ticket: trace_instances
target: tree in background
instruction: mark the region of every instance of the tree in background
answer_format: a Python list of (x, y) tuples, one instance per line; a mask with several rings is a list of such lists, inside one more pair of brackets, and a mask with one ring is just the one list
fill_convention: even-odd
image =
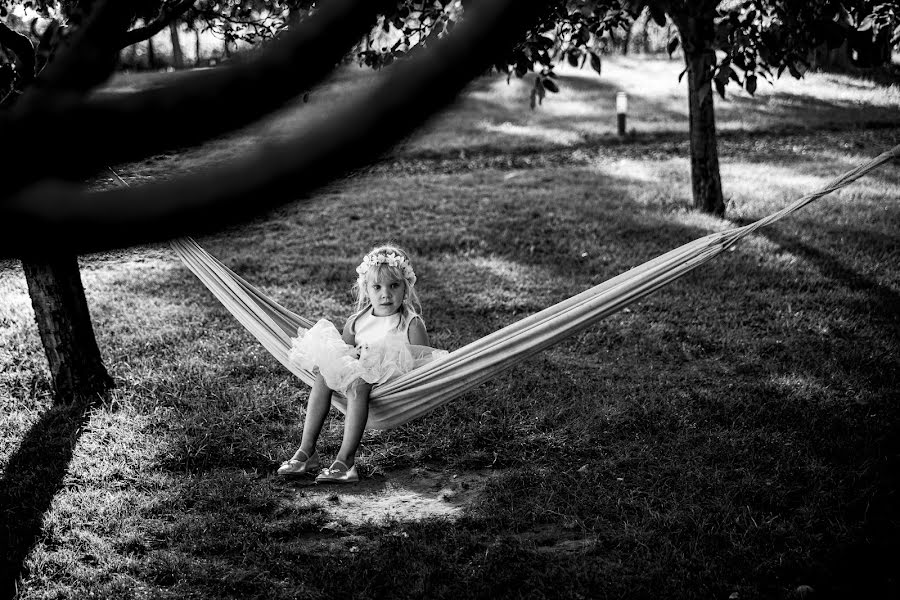
[[(884, 40), (891, 39), (891, 46), (900, 38), (900, 11), (895, 4), (870, 0), (557, 0), (519, 44), (493, 64), (496, 71), (520, 77), (532, 72), (537, 74), (531, 96), (532, 107), (541, 102), (547, 92), (558, 92), (553, 66), (562, 61), (579, 68), (588, 64), (600, 75), (603, 55), (612, 40), (623, 38), (642, 14), (662, 26), (672, 22), (676, 33), (666, 46), (670, 56), (680, 45), (686, 66), (679, 79), (687, 74), (691, 173), (693, 204), (697, 209), (722, 216), (725, 210), (719, 166), (714, 106), (714, 91), (724, 98), (727, 85), (738, 85), (753, 95), (760, 79), (772, 82), (786, 72), (798, 79), (811, 66), (817, 49), (833, 50), (844, 47), (858, 66), (875, 66), (886, 59)], [(403, 56), (417, 45), (409, 32), (415, 32), (421, 40), (450, 29), (459, 15), (445, 9), (453, 2), (424, 3), (410, 1), (398, 3), (403, 10), (382, 22), (385, 34), (393, 32), (393, 45), (370, 43), (363, 55), (365, 65), (379, 67)], [(414, 16), (430, 34), (408, 24)]]
[(703, 0), (638, 0), (625, 3), (624, 8), (633, 18), (646, 9), (658, 25), (665, 25), (667, 18), (674, 24), (677, 34), (669, 43), (668, 50), (671, 55), (680, 44), (684, 58), (688, 92), (692, 191), (694, 207), (721, 216), (725, 211), (719, 167), (715, 121), (713, 89), (724, 99), (726, 87), (733, 83), (754, 95), (760, 78), (771, 82), (786, 70), (796, 79), (803, 76), (817, 47), (836, 48), (849, 42), (862, 56), (863, 48), (872, 47), (870, 29), (877, 36), (899, 21), (886, 5), (870, 0), (851, 2), (831, 0), (753, 0), (735, 1)]

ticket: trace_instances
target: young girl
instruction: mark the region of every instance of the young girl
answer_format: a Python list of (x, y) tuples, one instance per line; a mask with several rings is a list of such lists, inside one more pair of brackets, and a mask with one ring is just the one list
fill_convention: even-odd
[(293, 457), (280, 465), (277, 474), (295, 476), (316, 472), (321, 465), (315, 447), (329, 409), (332, 392), (337, 390), (348, 398), (342, 443), (334, 463), (315, 478), (317, 483), (347, 483), (359, 481), (355, 457), (368, 416), (369, 393), (373, 385), (382, 383), (411, 370), (446, 352), (430, 348), (425, 325), (419, 314), (421, 307), (415, 288), (416, 277), (407, 254), (397, 246), (388, 244), (376, 247), (367, 254), (356, 270), (358, 276), (353, 288), (358, 298), (357, 311), (347, 319), (341, 336), (330, 321), (322, 319), (309, 330), (300, 329), (289, 353), (289, 360), (306, 369), (319, 371), (310, 393), (300, 446)]

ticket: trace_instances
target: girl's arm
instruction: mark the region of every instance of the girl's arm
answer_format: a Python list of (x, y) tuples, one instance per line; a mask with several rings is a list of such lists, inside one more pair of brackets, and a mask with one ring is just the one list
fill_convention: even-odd
[(426, 329), (424, 323), (421, 318), (415, 317), (410, 323), (408, 330), (408, 337), (411, 344), (415, 345), (430, 346)]
[(342, 338), (344, 342), (351, 346), (355, 346), (355, 334), (353, 330), (353, 325), (355, 321), (355, 314), (345, 322), (342, 334)]

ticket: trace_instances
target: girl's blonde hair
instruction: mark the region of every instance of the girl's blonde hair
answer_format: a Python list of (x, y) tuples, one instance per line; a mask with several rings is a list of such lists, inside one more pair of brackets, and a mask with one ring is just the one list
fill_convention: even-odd
[(405, 282), (405, 291), (402, 305), (402, 309), (407, 312), (409, 317), (421, 314), (421, 304), (415, 288), (416, 278), (408, 253), (395, 244), (388, 243), (376, 246), (366, 254), (362, 262), (356, 269), (358, 276), (350, 291), (357, 297), (357, 309), (359, 313), (367, 308), (370, 304), (366, 288), (367, 278), (371, 272), (374, 277), (387, 276), (391, 279)]

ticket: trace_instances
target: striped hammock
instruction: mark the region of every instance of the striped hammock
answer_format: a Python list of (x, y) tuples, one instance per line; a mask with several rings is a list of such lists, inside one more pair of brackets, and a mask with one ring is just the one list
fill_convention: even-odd
[[(526, 358), (590, 326), (702, 265), (755, 231), (793, 213), (813, 201), (851, 183), (875, 168), (900, 155), (900, 145), (839, 177), (818, 191), (801, 198), (775, 213), (747, 225), (708, 235), (679, 247), (583, 292), (527, 317), (372, 390), (367, 429), (388, 429), (422, 416)], [(280, 363), (310, 386), (315, 380), (315, 374), (291, 364), (288, 353), (299, 326), (310, 328), (315, 323), (284, 308), (228, 268), (190, 238), (179, 238), (170, 244), (186, 265), (214, 295)], [(332, 397), (332, 405), (346, 413), (346, 398), (336, 393)]]

